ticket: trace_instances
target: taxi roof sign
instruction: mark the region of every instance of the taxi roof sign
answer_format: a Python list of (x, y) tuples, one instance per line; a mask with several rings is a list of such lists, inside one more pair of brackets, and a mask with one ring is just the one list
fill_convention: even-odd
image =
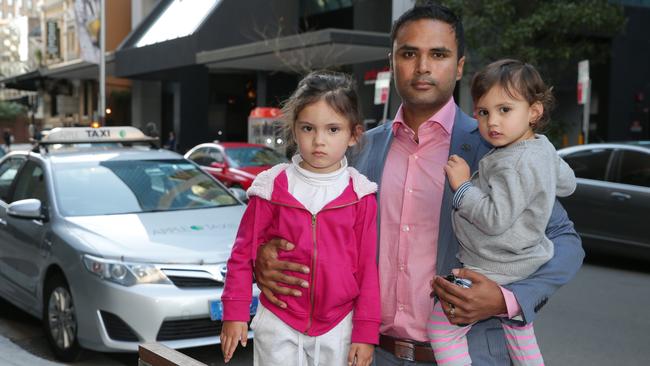
[(122, 142), (126, 143), (143, 142), (156, 142), (158, 138), (146, 136), (142, 131), (135, 127), (131, 126), (118, 126), (116, 127), (101, 127), (97, 128), (87, 127), (60, 127), (52, 129), (49, 133), (40, 140), (39, 144), (61, 144), (84, 143), (95, 143)]

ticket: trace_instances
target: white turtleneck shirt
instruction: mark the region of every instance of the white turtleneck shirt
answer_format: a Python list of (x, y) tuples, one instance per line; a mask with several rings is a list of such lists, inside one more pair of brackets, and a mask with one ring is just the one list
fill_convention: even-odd
[(319, 212), (322, 208), (339, 196), (340, 196), (349, 184), (350, 176), (346, 156), (341, 161), (341, 167), (334, 172), (326, 173), (315, 173), (300, 167), (299, 164), (303, 159), (298, 153), (292, 157), (292, 163), (286, 171), (289, 193), (293, 195), (310, 213), (315, 214)]

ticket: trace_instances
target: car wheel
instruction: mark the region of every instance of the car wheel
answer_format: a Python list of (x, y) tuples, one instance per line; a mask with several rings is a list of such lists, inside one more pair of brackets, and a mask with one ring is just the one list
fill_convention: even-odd
[(79, 359), (82, 351), (77, 338), (77, 320), (72, 296), (65, 278), (60, 274), (55, 274), (46, 281), (44, 293), (43, 322), (46, 337), (57, 359), (67, 362), (71, 362)]

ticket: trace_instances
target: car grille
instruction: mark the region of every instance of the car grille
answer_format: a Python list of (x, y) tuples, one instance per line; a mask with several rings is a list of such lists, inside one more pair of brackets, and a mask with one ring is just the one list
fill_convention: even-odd
[(104, 311), (100, 311), (103, 322), (107, 332), (110, 338), (114, 340), (121, 341), (136, 342), (140, 341), (133, 331), (121, 318), (116, 315), (109, 312)]
[(180, 288), (206, 288), (223, 287), (223, 283), (213, 279), (197, 277), (168, 276), (169, 280), (173, 282), (174, 285)]
[(156, 340), (159, 341), (165, 341), (186, 339), (219, 336), (222, 326), (222, 321), (213, 321), (209, 318), (198, 318), (200, 319), (164, 321), (158, 333)]

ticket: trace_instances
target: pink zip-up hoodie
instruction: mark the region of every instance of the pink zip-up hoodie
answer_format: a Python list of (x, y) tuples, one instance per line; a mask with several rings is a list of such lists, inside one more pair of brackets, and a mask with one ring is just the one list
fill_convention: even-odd
[(357, 343), (378, 344), (380, 319), (380, 298), (376, 254), (377, 237), (376, 222), (377, 206), (375, 194), (377, 186), (353, 168), (348, 168), (350, 175), (350, 183), (341, 195), (328, 204), (314, 216), (288, 192), (288, 182), (285, 170), (290, 164), (280, 164), (258, 175), (248, 192), (250, 199), (245, 213), (242, 219), (227, 267), (226, 284), (221, 298), (224, 308), (223, 320), (249, 321), (249, 308), (252, 297), (253, 268), (258, 247), (275, 238), (285, 239), (297, 246), (291, 251), (278, 252), (279, 259), (306, 265), (310, 270), (309, 274), (291, 272), (287, 274), (309, 281), (309, 289), (286, 285), (302, 292), (300, 297), (276, 295), (288, 305), (286, 309), (277, 307), (261, 295), (260, 300), (265, 307), (294, 329), (310, 336), (316, 336), (324, 334), (337, 325), (349, 312), (353, 310), (353, 328), (351, 341)]

